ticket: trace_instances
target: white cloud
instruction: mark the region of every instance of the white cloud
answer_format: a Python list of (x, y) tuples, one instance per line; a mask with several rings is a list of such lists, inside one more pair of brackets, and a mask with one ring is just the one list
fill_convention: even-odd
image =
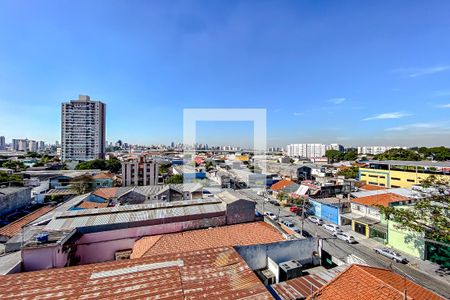
[(401, 118), (412, 115), (410, 114), (409, 114), (401, 112), (393, 112), (389, 113), (384, 113), (377, 115), (376, 115), (362, 119), (365, 121), (371, 120), (390, 119), (397, 119)]
[(328, 102), (336, 104), (336, 105), (341, 104), (346, 101), (346, 98), (342, 97), (338, 98), (333, 98), (328, 100)]
[(435, 123), (413, 123), (415, 124), (410, 124), (401, 126), (393, 127), (385, 129), (385, 131), (403, 131), (411, 129), (431, 129), (440, 128), (444, 125), (443, 124)]
[(450, 103), (448, 104), (437, 105), (436, 107), (441, 108), (450, 108)]
[(427, 75), (429, 75), (446, 71), (450, 70), (450, 65), (440, 65), (436, 66), (423, 68), (404, 68), (393, 70), (393, 71), (397, 73), (401, 73), (406, 75), (409, 77), (413, 78), (422, 76)]
[(450, 91), (442, 90), (438, 91), (436, 91), (432, 93), (432, 96), (436, 97), (449, 96), (450, 96)]
[(305, 114), (302, 112), (294, 112), (293, 115), (296, 116), (301, 116)]

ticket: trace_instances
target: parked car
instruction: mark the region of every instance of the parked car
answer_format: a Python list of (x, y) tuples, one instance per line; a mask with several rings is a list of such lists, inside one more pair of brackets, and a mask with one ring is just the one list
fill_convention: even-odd
[(301, 212), (302, 208), (297, 206), (291, 206), (290, 209), (290, 211), (294, 213)]
[(342, 230), (338, 225), (334, 224), (327, 224), (323, 225), (323, 228), (327, 230), (328, 231), (329, 231), (334, 234), (337, 233), (342, 233)]
[(309, 216), (308, 219), (310, 221), (313, 223), (315, 223), (320, 226), (320, 225), (324, 225), (322, 224), (324, 223), (322, 219), (315, 216)]
[(408, 261), (406, 258), (401, 256), (400, 254), (393, 250), (388, 248), (374, 248), (375, 253), (380, 254), (393, 260), (400, 263), (407, 263)]
[(273, 220), (277, 220), (278, 218), (274, 213), (270, 212), (265, 212), (264, 215), (272, 219)]
[(357, 242), (353, 236), (346, 233), (341, 232), (337, 232), (336, 234), (335, 232), (335, 236), (339, 239), (343, 240), (350, 244)]
[(280, 206), (279, 202), (275, 200), (271, 200), (268, 202), (275, 206)]

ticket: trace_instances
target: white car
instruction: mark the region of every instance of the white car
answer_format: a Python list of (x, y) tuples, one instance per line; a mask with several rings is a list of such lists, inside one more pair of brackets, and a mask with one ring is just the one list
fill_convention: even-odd
[(408, 260), (400, 255), (400, 254), (393, 250), (388, 248), (374, 248), (375, 253), (377, 253), (389, 258), (397, 262), (402, 263), (407, 263), (408, 261)]
[(324, 223), (322, 219), (315, 216), (309, 216), (308, 219), (310, 221), (313, 223), (317, 224), (318, 225), (323, 225), (323, 223)]
[(338, 233), (342, 233), (343, 232), (341, 228), (338, 225), (334, 224), (326, 224), (322, 226), (324, 227), (323, 228), (329, 231), (334, 234)]
[(265, 212), (264, 215), (272, 219), (273, 220), (277, 220), (278, 218), (274, 213), (270, 212)]
[(350, 244), (355, 243), (356, 241), (354, 237), (346, 233), (341, 232), (337, 232), (336, 234), (335, 232), (335, 236), (339, 239), (343, 240)]

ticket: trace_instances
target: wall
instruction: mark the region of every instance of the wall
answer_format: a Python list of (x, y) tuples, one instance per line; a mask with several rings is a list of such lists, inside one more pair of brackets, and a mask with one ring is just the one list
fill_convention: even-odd
[[(398, 187), (405, 188), (409, 188), (416, 184), (419, 184), (421, 180), (428, 178), (432, 174), (426, 174), (418, 172), (407, 172), (395, 170), (379, 170), (367, 168), (360, 168), (360, 173), (359, 179), (368, 182), (366, 183), (372, 182), (378, 185), (382, 184), (389, 188)], [(450, 175), (439, 175), (439, 177), (450, 179)], [(378, 177), (370, 177), (370, 175), (376, 176)], [(395, 179), (398, 178), (399, 180)]]
[(247, 263), (252, 270), (256, 270), (266, 268), (268, 265), (268, 257), (278, 264), (282, 262), (295, 259), (300, 261), (303, 264), (308, 264), (313, 262), (313, 252), (317, 250), (317, 239), (313, 238), (309, 238), (305, 239), (302, 239), (278, 242), (274, 243), (245, 246), (236, 246), (235, 249)]
[(387, 221), (388, 228), (387, 235), (387, 243), (394, 248), (398, 250), (418, 258), (424, 259), (425, 255), (425, 243), (423, 239), (423, 235), (419, 233), (400, 229), (395, 227), (396, 223), (392, 221)]
[(225, 216), (211, 218), (173, 223), (138, 227), (83, 234), (81, 238), (76, 241), (76, 254), (80, 259), (79, 264), (83, 264), (110, 261), (115, 259), (115, 252), (119, 250), (131, 249), (136, 240), (144, 236), (154, 235), (184, 231), (188, 230), (205, 228), (225, 225)]
[(22, 249), (23, 271), (33, 271), (54, 268), (61, 268), (65, 266), (68, 257), (67, 253), (62, 251), (62, 246), (58, 245), (53, 246), (49, 246), (40, 248), (26, 248)]
[[(29, 204), (31, 203), (31, 187), (27, 188), (23, 187), (25, 188), (17, 188), (17, 191), (13, 193), (4, 195), (5, 194), (0, 194), (0, 215), (6, 214), (14, 210)], [(1, 188), (0, 191), (1, 193)]]
[(228, 203), (226, 207), (226, 211), (227, 223), (228, 225), (254, 221), (255, 219), (255, 202), (246, 200), (241, 200), (230, 203)]

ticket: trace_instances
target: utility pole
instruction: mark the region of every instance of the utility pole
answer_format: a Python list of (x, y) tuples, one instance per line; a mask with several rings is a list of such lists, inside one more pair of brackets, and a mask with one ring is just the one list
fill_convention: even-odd
[(302, 205), (302, 210), (301, 225), (301, 233), (299, 233), (303, 236), (304, 220), (304, 213), (305, 203), (305, 199), (306, 198), (302, 197), (303, 198)]

